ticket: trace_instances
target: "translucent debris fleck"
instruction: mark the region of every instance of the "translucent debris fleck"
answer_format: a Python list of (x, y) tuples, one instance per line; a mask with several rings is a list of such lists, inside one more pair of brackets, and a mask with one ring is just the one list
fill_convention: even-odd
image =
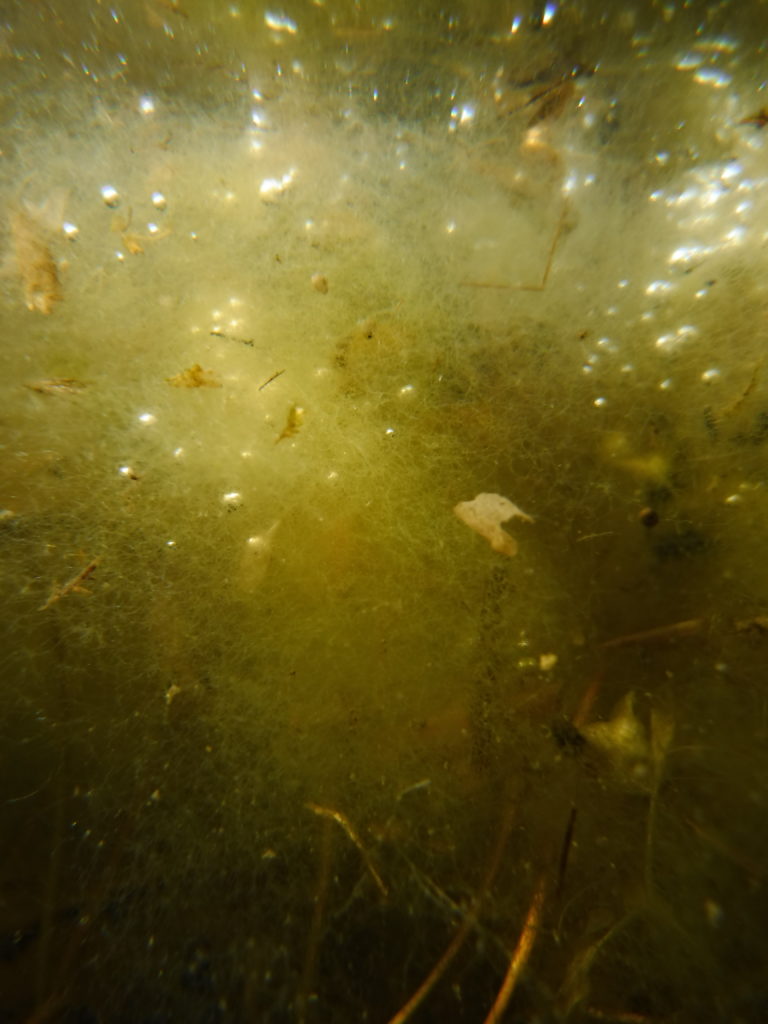
[(311, 275), (311, 283), (313, 288), (321, 294), (327, 294), (329, 289), (328, 280), (324, 274), (318, 272)]
[(535, 521), (506, 497), (491, 493), (480, 493), (471, 501), (460, 502), (454, 508), (454, 513), (463, 523), (486, 539), (494, 550), (511, 557), (516, 555), (518, 548), (517, 541), (500, 525), (515, 517), (530, 523)]

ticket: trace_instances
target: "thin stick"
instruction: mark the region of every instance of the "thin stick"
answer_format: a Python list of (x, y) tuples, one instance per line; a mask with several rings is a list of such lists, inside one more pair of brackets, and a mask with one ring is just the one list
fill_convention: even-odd
[(460, 282), (462, 287), (489, 288), (508, 290), (516, 290), (541, 292), (545, 290), (552, 266), (556, 250), (565, 225), (568, 204), (566, 200), (561, 211), (548, 253), (541, 281), (536, 284), (521, 284), (515, 285), (503, 282), (483, 281), (473, 280)]
[(572, 806), (570, 812), (562, 845), (558, 867), (557, 884), (555, 892), (555, 898), (558, 902), (562, 894), (573, 838), (577, 812), (577, 808)]
[(498, 1024), (506, 1010), (518, 981), (530, 957), (540, 925), (545, 892), (545, 883), (543, 875), (537, 883), (516, 947), (512, 954), (507, 972), (491, 1009), (483, 1024)]
[(333, 833), (330, 819), (326, 818), (323, 823), (317, 881), (313, 899), (314, 907), (307, 945), (304, 967), (298, 1000), (298, 1021), (302, 1024), (306, 1018), (307, 1004), (315, 982), (318, 952), (331, 872), (333, 839)]
[(385, 898), (388, 896), (388, 890), (357, 833), (350, 821), (342, 812), (333, 809), (320, 806), (310, 802), (305, 805), (317, 815), (329, 818), (337, 822), (342, 828), (361, 854), (364, 862), (380, 891)]
[(458, 931), (438, 961), (418, 988), (406, 1003), (390, 1020), (387, 1024), (403, 1024), (410, 1018), (441, 978), (477, 923), (481, 904), (487, 893), (500, 866), (502, 854), (511, 830), (513, 815), (509, 805), (501, 824), (497, 841), (484, 879)]
[(284, 368), (275, 372), (259, 386), (258, 391), (261, 391), (278, 378), (285, 373)]
[(518, 286), (518, 290), (539, 291), (544, 291), (546, 287), (553, 261), (556, 249), (562, 233), (565, 221), (568, 205), (566, 200), (563, 206), (549, 252), (542, 279), (540, 285), (522, 285)]
[(612, 648), (658, 641), (693, 635), (701, 631), (705, 623), (703, 618), (685, 620), (671, 624), (621, 636), (601, 643), (600, 648)]
[(71, 593), (89, 593), (82, 585), (92, 574), (99, 564), (99, 558), (94, 558), (87, 566), (61, 587), (55, 586), (51, 594), (47, 600), (38, 610), (45, 611), (62, 598)]

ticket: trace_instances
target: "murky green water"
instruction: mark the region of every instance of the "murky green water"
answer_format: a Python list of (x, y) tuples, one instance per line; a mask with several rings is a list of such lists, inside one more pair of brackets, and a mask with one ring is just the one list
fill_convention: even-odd
[(0, 6), (0, 185), (6, 265), (0, 296), (3, 785), (0, 803), (0, 1019), (10, 1022), (490, 1022), (494, 1021), (755, 1022), (765, 1019), (768, 579), (768, 405), (764, 351), (768, 178), (763, 46), (768, 20), (764, 3), (357, 4), (318, 0), (275, 7), (182, 0), (107, 3), (30, 0)]

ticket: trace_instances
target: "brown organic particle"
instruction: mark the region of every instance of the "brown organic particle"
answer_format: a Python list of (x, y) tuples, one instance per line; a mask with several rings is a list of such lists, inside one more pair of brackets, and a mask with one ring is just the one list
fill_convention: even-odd
[(304, 409), (294, 404), (289, 410), (284, 428), (274, 443), (278, 443), (284, 439), (293, 437), (297, 434), (303, 422), (304, 416)]
[(93, 573), (99, 564), (99, 559), (95, 558), (88, 565), (62, 586), (54, 586), (51, 594), (45, 603), (39, 607), (39, 611), (45, 611), (64, 597), (72, 593), (86, 594), (90, 593), (83, 585)]
[(50, 231), (46, 229), (41, 214), (28, 204), (13, 213), (10, 219), (10, 227), (17, 267), (22, 280), (27, 308), (49, 316), (55, 305), (62, 297), (58, 270), (49, 246)]
[(740, 125), (749, 125), (761, 129), (768, 125), (768, 109), (764, 108), (760, 108), (759, 110), (737, 122)]
[(165, 378), (168, 383), (175, 387), (193, 388), (208, 387), (218, 388), (222, 385), (214, 379), (213, 371), (209, 370), (205, 370), (197, 363), (173, 377)]

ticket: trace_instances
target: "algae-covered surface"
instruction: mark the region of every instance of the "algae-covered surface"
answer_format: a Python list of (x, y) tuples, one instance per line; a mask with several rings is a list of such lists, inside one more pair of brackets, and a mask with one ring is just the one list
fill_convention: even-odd
[(768, 366), (764, 365), (768, 286), (768, 139), (763, 50), (768, 14), (764, 4), (304, 2), (273, 6), (244, 2), (11, 0), (0, 7), (0, 196), (4, 273), (0, 285), (0, 465), (2, 785), (0, 795), (0, 1019), (5, 1022), (295, 1022), (762, 1022), (768, 1014), (768, 703)]

